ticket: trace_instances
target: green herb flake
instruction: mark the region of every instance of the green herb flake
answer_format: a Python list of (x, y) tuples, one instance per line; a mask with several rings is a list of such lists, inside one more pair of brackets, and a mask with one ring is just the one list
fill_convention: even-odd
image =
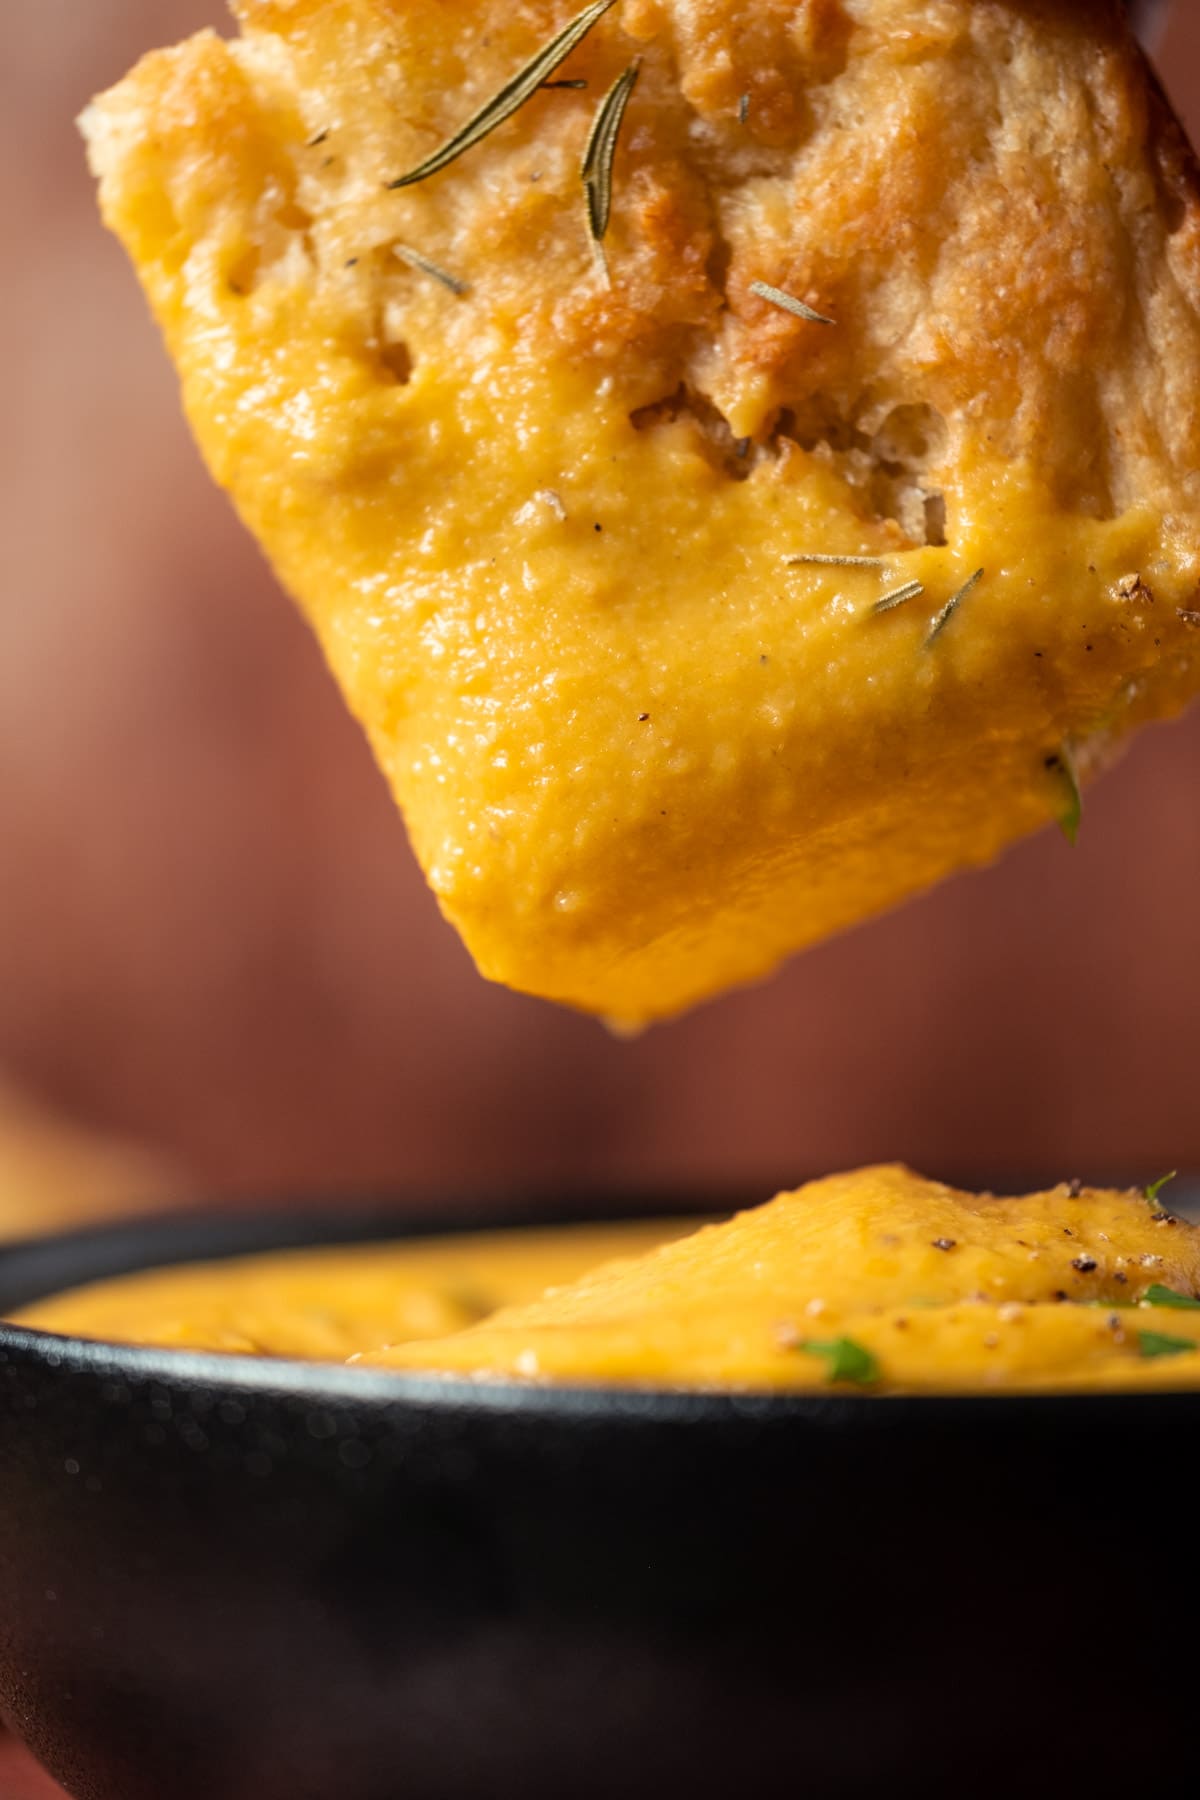
[(881, 1373), (878, 1361), (872, 1353), (852, 1339), (844, 1337), (827, 1341), (799, 1340), (795, 1347), (803, 1352), (824, 1358), (828, 1362), (827, 1379), (831, 1384), (841, 1382), (862, 1386), (870, 1386), (879, 1382)]
[(1149, 1204), (1156, 1207), (1160, 1204), (1159, 1198), (1163, 1189), (1178, 1177), (1177, 1170), (1164, 1175), (1144, 1189), (1144, 1197)]
[(951, 597), (936, 616), (931, 625), (926, 640), (926, 647), (932, 646), (936, 642), (963, 601), (983, 577), (985, 570), (981, 568), (973, 573)]
[(457, 296), (461, 297), (470, 292), (470, 284), (446, 270), (415, 249), (399, 243), (392, 243), (393, 254), (409, 267), (428, 275)]
[(1169, 1357), (1194, 1352), (1200, 1347), (1194, 1339), (1180, 1338), (1154, 1332), (1138, 1332), (1139, 1352), (1143, 1358)]
[(1142, 1304), (1182, 1310), (1200, 1310), (1200, 1300), (1162, 1284), (1157, 1283), (1150, 1286), (1142, 1297)]
[(739, 123), (744, 124), (748, 121), (750, 106), (750, 94), (746, 92), (739, 97), (738, 112)]
[(925, 591), (924, 584), (920, 581), (914, 579), (880, 598), (871, 608), (872, 614), (878, 616), (891, 611), (922, 595)]
[(526, 64), (447, 141), (419, 164), (387, 185), (390, 190), (401, 189), (424, 180), (439, 172), (481, 141), (519, 110), (558, 68), (611, 7), (616, 0), (596, 0), (565, 27)]
[(835, 320), (818, 312), (794, 296), (778, 288), (759, 280), (753, 280), (749, 285), (751, 292), (775, 306), (807, 321), (832, 326), (836, 324)]
[(584, 185), (590, 234), (595, 245), (601, 245), (606, 235), (611, 216), (613, 163), (618, 140), (626, 109), (639, 76), (640, 62), (635, 61), (618, 77), (600, 104), (585, 149), (580, 175)]

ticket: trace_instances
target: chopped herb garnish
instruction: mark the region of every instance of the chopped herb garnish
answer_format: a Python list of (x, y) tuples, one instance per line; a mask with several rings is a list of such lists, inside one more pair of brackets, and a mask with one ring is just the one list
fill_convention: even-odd
[(1153, 1332), (1138, 1332), (1139, 1353), (1145, 1358), (1168, 1357), (1196, 1351), (1200, 1347), (1195, 1340), (1175, 1337)]
[(585, 192), (590, 233), (594, 244), (601, 245), (606, 235), (611, 215), (613, 165), (618, 138), (626, 109), (639, 75), (640, 61), (635, 61), (619, 76), (601, 102), (585, 148), (581, 171)]
[(937, 640), (964, 599), (983, 577), (985, 570), (980, 568), (971, 575), (946, 603), (933, 621), (926, 639), (926, 645), (930, 646)]
[(794, 296), (778, 288), (759, 280), (753, 280), (749, 285), (752, 293), (774, 305), (804, 320), (831, 326), (836, 324), (835, 320), (819, 313)]
[(875, 602), (871, 609), (873, 615), (881, 615), (899, 607), (923, 594), (925, 590), (922, 582), (914, 579), (885, 595)]
[(872, 569), (882, 569), (887, 566), (885, 559), (868, 556), (815, 553), (805, 553), (790, 556), (785, 559), (789, 566), (807, 565)]
[(419, 252), (405, 245), (394, 243), (391, 248), (396, 257), (408, 266), (429, 276), (458, 296), (463, 296), (470, 291), (470, 284), (450, 273)]
[(490, 99), (442, 146), (408, 172), (387, 184), (390, 190), (400, 189), (424, 180), (439, 172), (481, 141), (522, 107), (564, 61), (616, 1), (612, 0), (596, 0), (566, 26), (546, 45), (496, 94)]
[(1164, 1187), (1177, 1179), (1178, 1171), (1172, 1171), (1147, 1186), (1144, 1190), (1144, 1196), (1147, 1202), (1153, 1206), (1157, 1206), (1159, 1202), (1159, 1197)]
[(843, 1382), (866, 1386), (876, 1384), (880, 1378), (880, 1369), (876, 1357), (868, 1350), (850, 1338), (844, 1337), (828, 1341), (798, 1340), (796, 1349), (827, 1359), (828, 1364), (827, 1377), (830, 1383)]
[(1142, 1298), (1142, 1304), (1185, 1310), (1200, 1310), (1200, 1300), (1159, 1283), (1154, 1283), (1148, 1288)]
[(740, 96), (738, 108), (738, 118), (740, 123), (745, 124), (748, 118), (750, 109), (750, 95), (747, 91)]

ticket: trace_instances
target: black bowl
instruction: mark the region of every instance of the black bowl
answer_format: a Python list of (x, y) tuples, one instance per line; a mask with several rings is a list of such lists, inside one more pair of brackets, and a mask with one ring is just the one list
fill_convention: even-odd
[[(78, 1800), (588, 1800), (592, 1797), (1010, 1795), (1189, 1791), (1194, 1767), (1191, 1541), (1177, 1520), (1200, 1477), (1200, 1394), (972, 1399), (775, 1398), (527, 1388), (104, 1346), (0, 1327), (0, 1698), (13, 1726)], [(336, 1218), (154, 1222), (11, 1250), (0, 1256), (0, 1310), (97, 1274), (291, 1243), (400, 1235), (395, 1221)]]

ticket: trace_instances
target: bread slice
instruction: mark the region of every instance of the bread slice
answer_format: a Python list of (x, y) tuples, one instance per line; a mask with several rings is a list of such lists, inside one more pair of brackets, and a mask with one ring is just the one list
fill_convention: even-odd
[[(1113, 2), (1059, 0), (618, 0), (515, 113), (437, 173), (396, 188), (570, 22), (569, 0), (236, 0), (240, 38), (207, 34), (147, 59), (85, 117), (106, 220), (127, 245), (172, 350), (201, 449), (307, 615), (399, 801), (428, 880), (486, 976), (632, 1024), (672, 1014), (1058, 819), (1074, 830), (1080, 780), (1137, 724), (1177, 712), (1200, 686), (1200, 217), (1193, 156)], [(593, 157), (592, 208), (612, 215), (603, 245), (593, 243), (579, 166), (610, 84), (641, 59), (611, 156)]]

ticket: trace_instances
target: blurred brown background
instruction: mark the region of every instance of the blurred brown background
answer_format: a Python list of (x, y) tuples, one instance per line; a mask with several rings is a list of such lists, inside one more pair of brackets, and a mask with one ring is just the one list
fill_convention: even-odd
[[(1200, 718), (1151, 733), (1089, 798), (1078, 852), (1050, 832), (1003, 863), (802, 959), (766, 988), (734, 996), (630, 1046), (611, 1041), (598, 1026), (483, 984), (426, 893), (382, 784), (307, 635), (198, 461), (181, 422), (173, 380), (123, 256), (100, 229), (71, 116), (143, 48), (223, 17), (220, 0), (40, 0), (8, 11), (0, 76), (0, 347), (4, 419), (0, 471), (0, 1067), (76, 1119), (156, 1146), (193, 1188), (225, 1193), (411, 1184), (732, 1180), (748, 1186), (869, 1158), (902, 1156), (935, 1173), (1148, 1172), (1200, 1162), (1196, 1061), (1200, 982), (1194, 923), (1200, 880)], [(1162, 67), (1183, 109), (1200, 127), (1200, 5), (1177, 5)]]

